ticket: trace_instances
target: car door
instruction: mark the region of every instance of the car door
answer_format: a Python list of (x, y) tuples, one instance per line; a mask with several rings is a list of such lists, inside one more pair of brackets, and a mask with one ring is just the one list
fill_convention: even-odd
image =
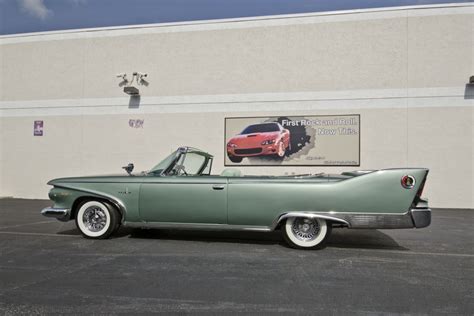
[(149, 222), (192, 223), (227, 224), (227, 178), (216, 176), (170, 176), (166, 177), (153, 177), (145, 179), (140, 188), (139, 207), (140, 216), (143, 221)]

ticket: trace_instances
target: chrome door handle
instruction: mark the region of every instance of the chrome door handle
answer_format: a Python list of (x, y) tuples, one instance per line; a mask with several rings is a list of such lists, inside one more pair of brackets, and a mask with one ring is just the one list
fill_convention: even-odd
[(215, 190), (223, 190), (225, 187), (225, 185), (218, 185), (216, 184), (211, 187)]

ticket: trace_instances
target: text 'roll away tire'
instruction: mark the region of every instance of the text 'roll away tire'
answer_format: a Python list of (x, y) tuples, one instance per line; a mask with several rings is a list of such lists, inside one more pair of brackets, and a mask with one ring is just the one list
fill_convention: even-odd
[(119, 226), (121, 217), (116, 208), (110, 204), (106, 202), (95, 200), (90, 200), (84, 202), (80, 205), (76, 215), (76, 227), (80, 230), (84, 237), (94, 239), (106, 239), (113, 233), (114, 233)]
[(301, 249), (319, 249), (323, 248), (331, 232), (332, 228), (331, 224), (326, 221), (326, 220), (318, 218), (292, 217), (294, 218), (288, 218), (282, 228), (283, 236), (285, 240), (291, 247)]

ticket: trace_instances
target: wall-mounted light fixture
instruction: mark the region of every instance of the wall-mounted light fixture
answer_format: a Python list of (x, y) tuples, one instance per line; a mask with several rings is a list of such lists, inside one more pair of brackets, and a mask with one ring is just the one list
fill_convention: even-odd
[(117, 74), (116, 76), (119, 78), (122, 78), (122, 82), (118, 85), (120, 86), (124, 86), (123, 92), (131, 96), (140, 96), (140, 92), (138, 88), (134, 86), (133, 87), (134, 80), (135, 81), (137, 85), (148, 85), (148, 81), (144, 80), (148, 75), (147, 73), (133, 72), (132, 75), (132, 79), (129, 81), (126, 73)]
[(131, 86), (127, 86), (125, 87), (124, 87), (123, 91), (127, 94), (131, 96), (137, 96), (141, 95), (139, 93), (139, 89), (135, 87)]

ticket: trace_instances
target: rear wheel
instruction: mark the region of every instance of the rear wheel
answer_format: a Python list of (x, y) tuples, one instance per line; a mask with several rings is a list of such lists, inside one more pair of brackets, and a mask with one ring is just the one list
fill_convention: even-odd
[(76, 217), (76, 225), (85, 238), (100, 239), (106, 239), (119, 227), (120, 221), (120, 215), (116, 208), (109, 204), (109, 203), (96, 200), (90, 200), (82, 203), (79, 207)]
[(282, 230), (284, 238), (289, 245), (294, 248), (305, 249), (318, 249), (323, 248), (331, 232), (331, 224), (326, 221), (325, 219), (315, 218), (293, 217), (295, 218), (288, 218)]

